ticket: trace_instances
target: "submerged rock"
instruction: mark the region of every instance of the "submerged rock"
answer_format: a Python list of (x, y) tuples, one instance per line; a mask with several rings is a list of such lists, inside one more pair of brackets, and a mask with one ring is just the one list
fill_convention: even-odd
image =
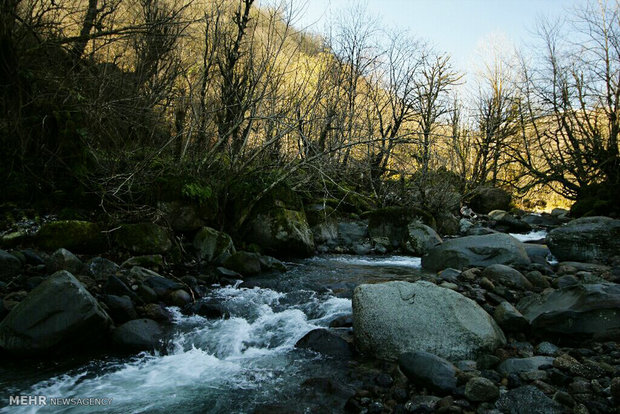
[(458, 293), (424, 281), (413, 283), (397, 281), (378, 284), (366, 284), (356, 287), (353, 297), (354, 331), (357, 349), (383, 359), (395, 360), (404, 352), (426, 351), (448, 359), (464, 359), (471, 358), (487, 350), (491, 350), (505, 343), (505, 337), (491, 316), (473, 301)]
[(620, 338), (620, 285), (607, 283), (599, 284), (575, 285), (543, 294), (529, 296), (520, 301), (517, 307), (533, 327), (539, 331), (550, 334), (581, 335), (600, 338)]
[(427, 255), (422, 258), (422, 267), (430, 271), (438, 271), (449, 267), (460, 269), (477, 266), (484, 267), (495, 264), (514, 265), (530, 265), (530, 260), (521, 242), (509, 235), (500, 233), (486, 235), (470, 236), (448, 240), (439, 246), (432, 248)]
[(40, 354), (52, 350), (67, 352), (71, 351), (86, 343), (92, 343), (105, 334), (112, 323), (111, 319), (95, 299), (72, 274), (66, 271), (61, 271), (52, 275), (30, 292), (26, 298), (15, 307), (0, 324), (0, 346), (13, 353), (28, 355)]
[(549, 232), (547, 239), (547, 244), (555, 257), (560, 261), (595, 262), (604, 262), (620, 252), (620, 220), (607, 217), (584, 217), (570, 222)]

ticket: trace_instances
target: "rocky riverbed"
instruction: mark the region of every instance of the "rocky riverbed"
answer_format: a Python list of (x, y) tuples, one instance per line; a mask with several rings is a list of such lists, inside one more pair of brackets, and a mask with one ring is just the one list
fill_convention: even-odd
[[(620, 221), (603, 217), (569, 220), (561, 211), (553, 215), (516, 215), (499, 211), (453, 221), (452, 235), (437, 234), (435, 224), (408, 210), (390, 210), (355, 219), (314, 219), (282, 211), (255, 232), (272, 253), (288, 244), (296, 252), (324, 252), (315, 258), (282, 262), (270, 256), (236, 248), (231, 236), (188, 219), (178, 225), (174, 238), (166, 228), (149, 223), (127, 224), (111, 230), (85, 221), (49, 221), (34, 234), (5, 232), (0, 253), (2, 291), (0, 334), (4, 404), (9, 405), (9, 395), (34, 395), (114, 398), (116, 403), (96, 409), (117, 412), (167, 411), (176, 406), (191, 412), (386, 412), (426, 412), (599, 413), (616, 412), (620, 397)], [(89, 411), (93, 408), (71, 406), (68, 411)], [(31, 365), (18, 362), (23, 358), (36, 359)]]

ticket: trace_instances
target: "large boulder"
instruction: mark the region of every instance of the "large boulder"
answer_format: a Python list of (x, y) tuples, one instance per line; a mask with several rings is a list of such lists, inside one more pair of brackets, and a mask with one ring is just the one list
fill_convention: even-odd
[(353, 297), (354, 331), (357, 346), (360, 351), (388, 360), (395, 360), (404, 352), (426, 351), (448, 359), (470, 359), (482, 352), (491, 350), (505, 343), (505, 336), (492, 318), (475, 302), (458, 293), (424, 281), (413, 283), (396, 281), (387, 283), (359, 285), (355, 290)]
[(231, 255), (235, 253), (235, 248), (232, 239), (228, 234), (221, 232), (209, 227), (203, 227), (196, 234), (193, 241), (193, 245), (200, 259), (204, 260), (210, 263), (220, 264)]
[(229, 257), (224, 261), (223, 266), (228, 269), (232, 270), (239, 273), (244, 276), (248, 276), (257, 274), (261, 272), (261, 264), (260, 255), (256, 253), (243, 251), (239, 251)]
[(431, 271), (438, 271), (450, 267), (458, 269), (463, 269), (469, 267), (486, 267), (494, 264), (517, 265), (529, 265), (530, 260), (521, 242), (509, 235), (500, 233), (476, 236), (468, 236), (449, 240), (431, 249), (427, 255), (422, 258), (422, 265), (424, 269)]
[(137, 254), (164, 253), (171, 249), (172, 244), (167, 232), (164, 228), (152, 223), (140, 223), (136, 224), (125, 224), (113, 233), (117, 244), (122, 248)]
[(4, 281), (9, 279), (19, 274), (21, 269), (21, 262), (14, 256), (4, 250), (0, 250), (0, 281)]
[(53, 271), (66, 270), (74, 274), (80, 274), (85, 267), (82, 261), (72, 253), (64, 248), (60, 248), (53, 253), (50, 257), (48, 265), (49, 269)]
[(486, 214), (494, 210), (510, 210), (511, 196), (508, 192), (499, 188), (482, 186), (476, 189), (471, 197), (469, 201), (469, 206), (475, 211), (479, 213)]
[(106, 332), (113, 322), (95, 299), (71, 273), (65, 271), (61, 271), (52, 275), (29, 293), (27, 297), (14, 308), (0, 324), (0, 346), (10, 352), (26, 355), (40, 354), (52, 350), (68, 352), (77, 349), (83, 344), (94, 342)]
[(503, 232), (525, 233), (531, 231), (532, 229), (531, 225), (517, 217), (505, 211), (501, 210), (496, 210), (489, 212), (489, 217), (494, 221), (493, 228), (498, 231)]
[(246, 238), (247, 242), (258, 244), (266, 253), (277, 256), (311, 256), (314, 252), (314, 244), (313, 235), (307, 222), (305, 214), (303, 210), (293, 210), (285, 208), (274, 208), (270, 210), (256, 215), (249, 223)]
[(404, 241), (404, 245), (401, 246), (405, 249), (404, 250), (414, 255), (421, 256), (427, 253), (432, 248), (442, 243), (442, 239), (431, 227), (416, 221), (415, 221), (408, 224), (407, 229), (407, 237)]
[(546, 242), (554, 256), (560, 261), (597, 262), (605, 262), (612, 256), (617, 255), (620, 251), (620, 220), (607, 217), (584, 217), (570, 222), (549, 232)]
[(601, 338), (611, 338), (620, 339), (620, 285), (607, 283), (599, 284), (575, 285), (539, 295), (532, 295), (523, 299), (518, 303), (517, 308), (535, 329), (539, 332), (550, 334), (579, 335)]
[(62, 220), (58, 221), (44, 223), (36, 235), (37, 244), (42, 248), (48, 250), (56, 250), (60, 248), (65, 248), (80, 253), (96, 252), (104, 247), (106, 241), (100, 227), (95, 223), (77, 220)]
[(428, 213), (422, 210), (414, 208), (398, 207), (389, 207), (371, 211), (366, 214), (369, 220), (368, 229), (369, 236), (374, 239), (377, 238), (387, 238), (394, 249), (405, 245), (409, 238), (409, 231), (408, 226), (413, 222), (423, 223), (434, 228), (436, 225), (434, 218)]

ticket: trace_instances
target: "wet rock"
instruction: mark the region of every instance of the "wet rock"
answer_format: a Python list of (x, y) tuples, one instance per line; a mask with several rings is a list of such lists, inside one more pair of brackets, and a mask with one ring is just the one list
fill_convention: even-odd
[(112, 331), (112, 339), (115, 344), (125, 350), (134, 352), (139, 351), (156, 349), (163, 334), (159, 325), (156, 321), (149, 319), (136, 319), (123, 324)]
[(429, 282), (421, 281), (415, 283), (399, 282), (360, 285), (355, 289), (353, 298), (354, 331), (357, 349), (383, 359), (396, 360), (401, 353), (420, 351), (432, 352), (442, 357), (458, 360), (471, 358), (487, 350), (491, 350), (505, 343), (504, 335), (491, 317), (479, 305), (457, 292), (439, 287)]
[(526, 385), (511, 390), (500, 396), (495, 406), (503, 412), (513, 414), (561, 414), (565, 411), (562, 406), (548, 397), (541, 391), (533, 385)]
[(285, 272), (287, 269), (283, 262), (275, 258), (270, 256), (260, 255), (259, 260), (261, 268), (261, 271), (265, 272), (274, 271)]
[(547, 237), (547, 243), (551, 251), (556, 258), (561, 261), (594, 262), (603, 262), (615, 254), (620, 250), (620, 220), (613, 219), (608, 217), (584, 217), (572, 221), (562, 226), (552, 230)]
[(407, 352), (402, 354), (398, 359), (399, 367), (403, 374), (411, 381), (415, 384), (427, 388), (432, 391), (444, 394), (453, 392), (457, 387), (456, 369), (450, 362), (436, 355), (426, 352), (418, 351), (420, 352)]
[(48, 267), (54, 271), (66, 270), (71, 273), (76, 274), (81, 273), (84, 268), (83, 262), (72, 253), (64, 248), (60, 248), (51, 255), (50, 260)]
[(232, 239), (228, 234), (221, 232), (209, 227), (202, 227), (196, 234), (193, 241), (193, 246), (197, 253), (200, 259), (210, 263), (221, 264), (229, 257), (236, 252)]
[(165, 308), (159, 304), (151, 303), (137, 308), (138, 314), (145, 318), (154, 320), (160, 322), (167, 323), (172, 320), (172, 314)]
[(74, 350), (85, 344), (94, 342), (104, 334), (112, 323), (111, 319), (95, 299), (80, 283), (73, 275), (65, 271), (55, 273), (30, 292), (26, 298), (13, 308), (0, 325), (0, 346), (8, 351), (19, 354), (28, 355), (44, 353), (52, 350), (67, 352)]
[(481, 377), (476, 377), (468, 381), (465, 388), (465, 395), (467, 399), (474, 402), (495, 401), (499, 396), (499, 389), (493, 382), (488, 379)]
[(528, 322), (516, 308), (507, 301), (502, 301), (495, 309), (493, 316), (495, 320), (501, 328), (507, 331), (521, 331), (528, 326)]
[(533, 263), (539, 263), (545, 265), (547, 264), (547, 257), (551, 254), (550, 250), (546, 245), (542, 244), (528, 243), (524, 243), (524, 247), (528, 256)]
[(350, 315), (345, 315), (338, 317), (332, 321), (330, 323), (329, 327), (332, 328), (337, 328), (352, 327), (353, 325), (353, 315), (349, 314)]
[(243, 251), (239, 251), (232, 255), (224, 261), (223, 266), (228, 269), (235, 271), (245, 276), (249, 276), (257, 274), (261, 272), (260, 254)]
[(559, 348), (553, 344), (549, 342), (542, 342), (536, 346), (536, 350), (537, 354), (547, 356), (555, 356), (559, 353)]
[(514, 233), (526, 233), (532, 230), (532, 228), (527, 222), (523, 221), (514, 215), (502, 210), (495, 210), (488, 213), (489, 217), (496, 223), (493, 226), (493, 228), (499, 231), (507, 233), (509, 232)]
[(121, 324), (130, 320), (136, 319), (138, 316), (131, 299), (127, 296), (105, 295), (103, 301), (107, 307), (108, 313), (117, 324)]
[(192, 297), (189, 293), (182, 289), (178, 289), (173, 291), (168, 294), (167, 300), (170, 305), (176, 306), (181, 308), (192, 302)]
[(99, 281), (106, 281), (110, 275), (116, 275), (120, 271), (120, 267), (115, 263), (107, 259), (100, 257), (95, 257), (87, 262), (86, 266), (88, 273), (94, 280)]
[(618, 338), (620, 334), (620, 284), (600, 284), (578, 285), (538, 295), (532, 295), (520, 301), (517, 308), (536, 330), (549, 334), (557, 334), (591, 336), (602, 338)]
[(48, 250), (56, 250), (60, 248), (64, 248), (81, 253), (95, 252), (104, 248), (106, 243), (100, 228), (97, 224), (88, 221), (70, 220), (61, 220), (57, 221), (44, 223), (36, 235), (37, 244), (43, 249)]
[(137, 254), (147, 254), (154, 253), (159, 254), (166, 253), (173, 246), (167, 232), (164, 228), (152, 223), (139, 223), (137, 224), (124, 224), (117, 230), (113, 234), (114, 239), (119, 247)]
[(442, 239), (431, 227), (416, 221), (407, 224), (407, 236), (402, 245), (405, 251), (416, 256), (422, 256), (435, 246), (442, 243)]
[(499, 233), (479, 236), (470, 236), (447, 240), (442, 244), (430, 250), (428, 254), (422, 258), (422, 265), (424, 269), (431, 271), (438, 271), (449, 267), (460, 269), (476, 266), (486, 267), (494, 264), (517, 265), (528, 265), (530, 261), (522, 243), (510, 235)]
[(326, 329), (316, 329), (309, 332), (296, 343), (295, 347), (300, 348), (309, 349), (322, 354), (337, 358), (350, 359), (352, 356), (352, 352), (350, 344), (340, 336)]
[(510, 374), (538, 370), (542, 366), (551, 365), (555, 358), (543, 356), (534, 356), (536, 357), (522, 358), (509, 358), (502, 362), (498, 367), (498, 371), (502, 374), (506, 376)]
[(202, 301), (198, 301), (184, 307), (183, 312), (189, 315), (198, 315), (210, 319), (216, 319), (225, 318), (229, 317), (229, 314), (223, 306), (218, 303), (213, 303)]
[(21, 269), (21, 263), (16, 257), (9, 253), (3, 250), (0, 250), (0, 281), (8, 281), (19, 274)]
[(149, 278), (144, 281), (144, 284), (152, 289), (157, 294), (159, 298), (165, 298), (173, 292), (182, 289), (183, 285), (179, 283), (158, 275)]
[(524, 290), (528, 290), (532, 288), (531, 283), (518, 271), (509, 266), (501, 264), (494, 264), (484, 269), (481, 275), (482, 277), (486, 277), (490, 280), (497, 284), (501, 284), (509, 288)]

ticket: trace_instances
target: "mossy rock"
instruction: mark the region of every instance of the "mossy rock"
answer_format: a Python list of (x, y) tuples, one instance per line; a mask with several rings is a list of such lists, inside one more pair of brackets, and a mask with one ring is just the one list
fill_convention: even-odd
[(99, 225), (92, 222), (77, 220), (61, 220), (43, 224), (36, 236), (36, 240), (39, 247), (46, 250), (56, 250), (60, 248), (65, 248), (71, 251), (82, 253), (96, 252), (104, 248), (106, 240)]
[(231, 255), (235, 253), (235, 249), (233, 241), (229, 235), (209, 227), (204, 227), (198, 231), (193, 241), (193, 245), (200, 259), (213, 263), (220, 264)]
[(168, 252), (172, 246), (167, 230), (162, 227), (152, 223), (139, 223), (137, 224), (124, 224), (119, 229), (114, 232), (114, 238), (118, 246), (135, 254), (162, 254)]
[(392, 206), (364, 212), (361, 216), (361, 218), (369, 220), (369, 226), (376, 226), (383, 222), (389, 222), (395, 225), (405, 226), (411, 221), (416, 219), (436, 230), (437, 225), (434, 216), (427, 211), (414, 207), (407, 207)]
[(305, 211), (308, 224), (312, 227), (316, 225), (322, 224), (328, 221), (332, 217), (334, 213), (334, 209), (327, 205), (317, 203), (306, 206)]
[(308, 256), (314, 254), (314, 244), (313, 235), (308, 224), (304, 210), (293, 210), (282, 208), (272, 208), (271, 210), (257, 215), (250, 221), (245, 232), (247, 242), (259, 244), (265, 253), (278, 257), (303, 256)]

